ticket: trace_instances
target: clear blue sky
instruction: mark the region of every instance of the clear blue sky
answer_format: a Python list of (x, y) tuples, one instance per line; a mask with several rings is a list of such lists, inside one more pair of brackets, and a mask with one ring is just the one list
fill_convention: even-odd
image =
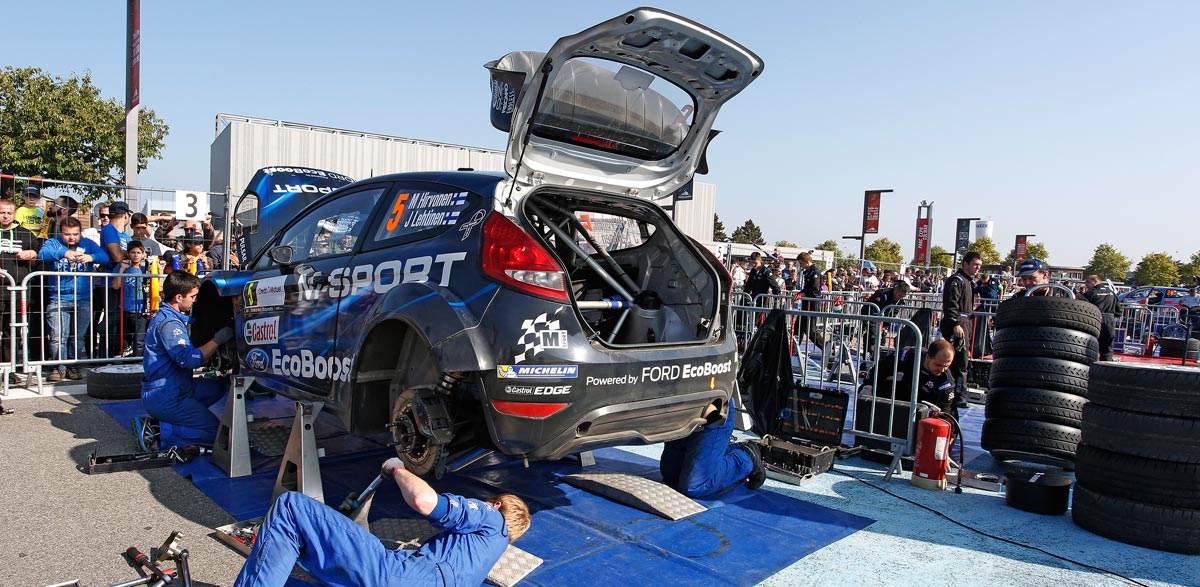
[[(729, 230), (753, 217), (770, 243), (783, 238), (806, 246), (859, 231), (863, 189), (894, 188), (884, 200), (880, 234), (900, 242), (911, 258), (916, 208), (921, 199), (935, 201), (934, 243), (951, 247), (956, 216), (992, 218), (1001, 254), (1009, 252), (1015, 233), (1032, 233), (1048, 247), (1054, 264), (1084, 264), (1099, 242), (1111, 242), (1135, 261), (1156, 250), (1184, 258), (1200, 248), (1200, 64), (1200, 2), (1028, 1), (996, 2), (730, 2), (726, 0), (657, 3), (713, 27), (744, 43), (765, 60), (765, 74), (724, 109), (716, 126), (725, 131), (709, 151), (713, 172), (702, 180), (718, 184), (718, 213)], [(501, 149), (506, 137), (489, 126), (486, 62), (514, 49), (546, 50), (556, 39), (633, 8), (633, 3), (549, 1), (541, 2), (170, 2), (146, 0), (142, 9), (142, 102), (172, 127), (163, 156), (142, 173), (141, 185), (205, 190), (216, 113), (224, 112)], [(4, 10), (6, 37), (0, 65), (37, 66), (62, 77), (89, 71), (106, 96), (124, 98), (124, 1), (12, 2)]]

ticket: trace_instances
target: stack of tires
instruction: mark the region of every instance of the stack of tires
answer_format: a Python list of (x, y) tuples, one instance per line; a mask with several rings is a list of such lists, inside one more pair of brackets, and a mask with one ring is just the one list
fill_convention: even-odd
[(1171, 358), (1186, 358), (1191, 361), (1196, 361), (1200, 353), (1200, 339), (1189, 337), (1189, 331), (1187, 327), (1181, 324), (1168, 326), (1162, 329), (1161, 336), (1158, 340), (1160, 347), (1159, 356)]
[(1089, 367), (1097, 360), (1101, 313), (1088, 301), (1046, 296), (1014, 297), (999, 306), (995, 319), (996, 331), (993, 343), (993, 356), (980, 445), (998, 460), (1018, 460), (1050, 464), (1071, 470), (1080, 436), (1080, 423), (1088, 389)]
[(1143, 547), (1188, 554), (1200, 554), (1200, 369), (1188, 367), (1099, 363), (1091, 369), (1089, 402), (1083, 413), (1082, 443), (1078, 449), (1072, 516), (1077, 525), (1099, 535)]

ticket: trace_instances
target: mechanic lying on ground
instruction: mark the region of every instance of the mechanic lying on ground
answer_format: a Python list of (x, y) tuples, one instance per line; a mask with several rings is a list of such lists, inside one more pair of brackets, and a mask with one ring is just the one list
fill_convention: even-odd
[(208, 409), (226, 394), (226, 387), (214, 380), (193, 378), (193, 371), (204, 364), (222, 344), (232, 339), (233, 331), (229, 326), (218, 331), (210, 341), (197, 348), (191, 344), (187, 327), (190, 312), (199, 290), (199, 278), (184, 271), (176, 271), (165, 277), (160, 296), (162, 304), (147, 326), (143, 359), (144, 379), (142, 386), (142, 403), (151, 418), (133, 418), (132, 427), (140, 449), (145, 451), (174, 446), (197, 445), (212, 446), (221, 421)]
[(766, 478), (758, 446), (752, 442), (730, 443), (737, 415), (736, 408), (731, 405), (728, 416), (721, 423), (719, 410), (710, 404), (704, 413), (707, 423), (687, 437), (665, 443), (660, 460), (660, 470), (664, 483), (689, 497), (705, 497), (722, 492), (745, 480), (749, 489), (757, 489), (762, 486)]
[(423, 480), (405, 469), (400, 459), (393, 458), (384, 463), (382, 474), (395, 479), (407, 504), (443, 532), (435, 536), (415, 551), (387, 550), (379, 539), (336, 510), (300, 493), (282, 493), (267, 513), (252, 550), (234, 585), (238, 587), (284, 585), (297, 562), (323, 584), (334, 586), (479, 586), (511, 542), (521, 537), (530, 526), (530, 514), (524, 501), (515, 495), (505, 494), (486, 500), (470, 499), (447, 493), (438, 494)]

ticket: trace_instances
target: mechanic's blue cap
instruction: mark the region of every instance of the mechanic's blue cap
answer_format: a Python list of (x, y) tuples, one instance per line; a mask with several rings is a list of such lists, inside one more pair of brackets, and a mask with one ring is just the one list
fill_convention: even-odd
[(1048, 271), (1049, 269), (1048, 265), (1044, 262), (1038, 259), (1027, 259), (1020, 264), (1017, 269), (1017, 276), (1030, 276), (1039, 271)]

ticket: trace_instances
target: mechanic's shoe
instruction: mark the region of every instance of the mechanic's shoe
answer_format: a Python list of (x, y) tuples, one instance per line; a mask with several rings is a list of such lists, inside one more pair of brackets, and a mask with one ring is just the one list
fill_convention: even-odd
[(0, 402), (0, 415), (10, 415), (15, 413), (15, 409), (4, 407)]
[(83, 379), (83, 376), (79, 370), (72, 368), (68, 368), (65, 375), (67, 379), (72, 380), (79, 380)]
[(746, 482), (749, 489), (754, 490), (758, 489), (764, 484), (767, 477), (765, 469), (763, 466), (761, 456), (760, 447), (755, 441), (743, 441), (738, 444), (751, 458), (753, 465), (752, 470), (748, 476)]
[(46, 382), (54, 383), (63, 381), (65, 372), (64, 370), (56, 370), (51, 371), (46, 378)]
[(8, 380), (10, 385), (15, 386), (19, 386), (23, 385), (24, 380), (18, 373), (14, 372), (10, 372), (8, 376)]
[(131, 421), (131, 426), (139, 449), (143, 452), (156, 451), (159, 434), (159, 427), (156, 421), (149, 417), (134, 417)]

